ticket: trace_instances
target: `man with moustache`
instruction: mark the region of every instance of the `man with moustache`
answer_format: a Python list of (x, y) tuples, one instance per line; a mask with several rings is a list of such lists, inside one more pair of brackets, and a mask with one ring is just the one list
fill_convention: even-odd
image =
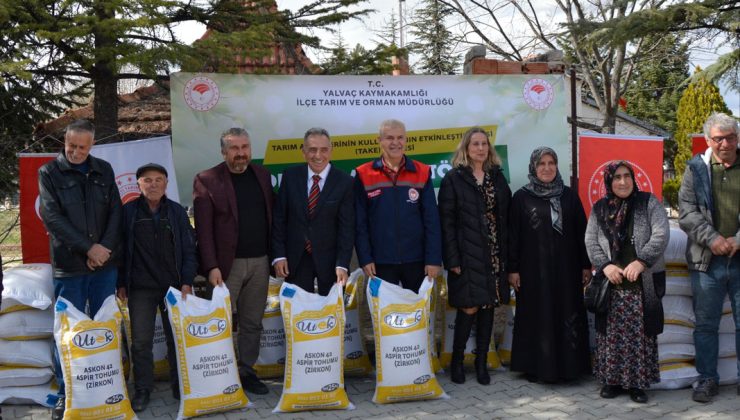
[[(724, 299), (729, 293), (735, 325), (740, 327), (740, 213), (740, 150), (738, 140), (738, 122), (731, 116), (721, 113), (714, 113), (708, 117), (704, 125), (704, 134), (708, 147), (704, 154), (698, 154), (688, 161), (679, 192), (679, 226), (686, 232), (688, 239), (686, 254), (693, 294), (693, 307), (696, 318), (694, 337), (696, 352), (696, 369), (699, 374), (699, 380), (691, 396), (694, 401), (706, 403), (718, 394), (718, 333)], [(740, 335), (736, 330), (735, 338), (736, 346), (740, 350)], [(740, 353), (738, 353), (738, 369), (740, 374)], [(740, 385), (736, 391), (740, 396)]]
[(154, 380), (153, 344), (157, 309), (160, 310), (168, 354), (171, 390), (174, 398), (179, 400), (180, 394), (173, 336), (164, 302), (169, 287), (180, 289), (184, 297), (192, 292), (192, 286), (197, 267), (197, 258), (195, 248), (195, 236), (186, 212), (181, 205), (165, 196), (168, 183), (167, 170), (159, 164), (149, 163), (138, 168), (136, 172), (137, 184), (141, 192), (140, 196), (123, 206), (124, 240), (124, 264), (119, 270), (117, 296), (123, 300), (127, 300), (131, 323), (131, 344), (135, 390), (132, 407), (136, 413), (144, 410), (149, 402)]
[(401, 121), (391, 119), (381, 122), (378, 140), (382, 152), (381, 157), (357, 167), (355, 181), (356, 237), (356, 249), (359, 262), (368, 277), (377, 277), (395, 284), (401, 284), (404, 288), (417, 292), (425, 276), (435, 279), (440, 271), (442, 259), (441, 244), (441, 228), (435, 195), (429, 166), (409, 158), (405, 155), (406, 131), (405, 126)]
[(310, 292), (314, 292), (314, 278), (317, 281), (319, 295), (326, 296), (335, 282), (343, 286), (348, 278), (348, 270), (354, 243), (354, 210), (352, 177), (330, 164), (332, 146), (328, 132), (322, 128), (311, 128), (305, 133), (302, 152), (307, 163), (291, 167), (284, 171), (273, 215), (272, 245), (273, 265), (276, 275)]
[[(91, 319), (97, 313), (106, 298), (115, 293), (121, 237), (121, 201), (111, 164), (90, 154), (94, 141), (94, 127), (88, 120), (78, 120), (67, 126), (63, 151), (53, 160), (42, 166), (38, 171), (39, 181), (40, 216), (49, 235), (55, 298), (64, 297), (80, 311), (84, 311), (88, 303)], [(56, 345), (54, 351), (54, 361), (59, 389), (57, 402), (52, 412), (52, 419), (62, 419), (65, 409), (65, 391), (62, 371)]]
[(221, 135), (220, 142), (224, 162), (197, 174), (194, 180), (193, 199), (195, 221), (201, 269), (212, 288), (223, 284), (229, 289), (232, 306), (237, 311), (238, 333), (238, 365), (242, 384), (247, 391), (257, 394), (267, 394), (269, 390), (257, 377), (253, 366), (258, 357), (262, 327), (262, 318), (267, 295), (270, 270), (270, 262), (268, 258), (273, 195), (270, 173), (261, 166), (251, 162), (251, 141), (247, 131), (241, 128), (230, 128)]

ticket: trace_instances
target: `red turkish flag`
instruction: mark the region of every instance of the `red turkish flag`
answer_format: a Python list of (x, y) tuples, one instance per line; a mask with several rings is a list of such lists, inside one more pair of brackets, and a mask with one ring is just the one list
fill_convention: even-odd
[(20, 214), (20, 222), (23, 263), (50, 263), (48, 235), (39, 215), (38, 169), (47, 162), (55, 158), (57, 154), (19, 154)]
[(708, 147), (707, 142), (703, 134), (693, 134), (689, 135), (691, 139), (692, 145), (692, 156), (695, 156), (697, 154), (702, 154)]
[(595, 134), (580, 134), (579, 139), (579, 195), (588, 216), (594, 203), (606, 195), (606, 190), (603, 184), (603, 172), (608, 163), (615, 160), (624, 160), (629, 162), (635, 171), (635, 180), (640, 190), (653, 193), (658, 199), (662, 201), (663, 161), (663, 138), (659, 137)]

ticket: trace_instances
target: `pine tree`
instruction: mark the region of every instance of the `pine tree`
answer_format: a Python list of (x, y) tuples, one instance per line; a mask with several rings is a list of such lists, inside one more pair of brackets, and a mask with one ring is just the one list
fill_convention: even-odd
[[(295, 28), (323, 28), (366, 15), (368, 10), (351, 8), (366, 0), (328, 0), (312, 2), (294, 12), (278, 10), (275, 0), (220, 0), (198, 1), (176, 0), (95, 0), (71, 2), (67, 0), (2, 0), (0, 7), (0, 78), (9, 77), (5, 73), (11, 67), (8, 63), (26, 63), (22, 71), (50, 91), (49, 85), (61, 90), (81, 89), (80, 95), (87, 97), (92, 92), (97, 138), (114, 136), (118, 126), (118, 81), (124, 79), (160, 80), (168, 78), (169, 70), (177, 67), (198, 71), (214, 69), (229, 71), (221, 67), (237, 54), (259, 57), (275, 42), (296, 42), (315, 47), (320, 45), (318, 37), (300, 34)], [(206, 24), (210, 30), (209, 37), (190, 46), (182, 43), (174, 34), (173, 25), (193, 21)], [(136, 68), (136, 72), (126, 73), (127, 68)]]
[(410, 51), (422, 55), (416, 66), (422, 74), (453, 74), (459, 66), (460, 55), (454, 52), (456, 42), (452, 34), (445, 25), (446, 18), (454, 12), (451, 8), (438, 0), (422, 0), (416, 12), (414, 21), (411, 25), (410, 34), (415, 37), (415, 41), (408, 46)]
[[(692, 147), (690, 135), (694, 133), (702, 133), (703, 125), (709, 115), (715, 112), (731, 113), (716, 86), (705, 78), (700, 77), (688, 85), (681, 98), (678, 105), (676, 130), (674, 135), (678, 148), (674, 163), (676, 177), (664, 183), (664, 195), (674, 208), (677, 203), (677, 194), (687, 162), (692, 156)], [(697, 67), (696, 72), (702, 71)]]
[(375, 48), (369, 50), (358, 43), (353, 50), (348, 50), (344, 45), (340, 45), (332, 49), (332, 55), (326, 60), (320, 64), (324, 74), (337, 75), (377, 75), (390, 74), (394, 68), (391, 58), (395, 56), (406, 54), (405, 50), (401, 49), (394, 45), (377, 44)]

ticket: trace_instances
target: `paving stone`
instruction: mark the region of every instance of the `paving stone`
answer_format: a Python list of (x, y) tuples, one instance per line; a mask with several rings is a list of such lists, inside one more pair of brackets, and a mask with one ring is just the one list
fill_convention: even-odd
[[(682, 419), (736, 420), (740, 411), (740, 400), (734, 387), (722, 387), (719, 396), (710, 404), (699, 404), (692, 401), (690, 390), (660, 391), (649, 391), (649, 404), (635, 404), (625, 395), (609, 401), (598, 396), (599, 385), (595, 380), (589, 379), (563, 385), (533, 384), (510, 372), (494, 372), (492, 384), (485, 386), (478, 384), (472, 374), (465, 384), (452, 384), (446, 374), (439, 375), (438, 380), (451, 398), (444, 400), (410, 402), (382, 405), (371, 402), (375, 386), (374, 378), (346, 378), (346, 386), (350, 400), (355, 404), (357, 410), (341, 411), (320, 411), (299, 413), (271, 414), (279, 399), (283, 383), (268, 379), (269, 395), (249, 396), (253, 406), (244, 410), (204, 417), (208, 419), (236, 420), (262, 418), (299, 420), (328, 419), (350, 419), (365, 420), (402, 419), (407, 420), (520, 418), (524, 419), (563, 418), (567, 420), (592, 418), (647, 419), (655, 418)], [(138, 416), (143, 420), (175, 419), (179, 403), (172, 398), (168, 382), (157, 382), (149, 407)], [(4, 420), (18, 419), (49, 420), (51, 410), (36, 406), (4, 406), (2, 414)]]

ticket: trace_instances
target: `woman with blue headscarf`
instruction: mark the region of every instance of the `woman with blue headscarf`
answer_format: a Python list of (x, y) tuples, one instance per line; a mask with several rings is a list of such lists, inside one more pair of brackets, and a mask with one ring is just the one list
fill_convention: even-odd
[(583, 303), (583, 287), (590, 279), (590, 266), (583, 240), (586, 227), (586, 217), (581, 203), (576, 192), (564, 185), (557, 166), (558, 159), (555, 151), (547, 147), (539, 147), (532, 153), (529, 166), (529, 183), (514, 194), (510, 210), (509, 259), (509, 282), (516, 292), (516, 310), (511, 357), (511, 370), (524, 373), (529, 381), (551, 383), (572, 380), (590, 371), (587, 319)]
[(600, 392), (601, 398), (613, 398), (627, 392), (635, 403), (646, 403), (648, 399), (645, 389), (660, 381), (658, 358), (657, 335), (663, 331), (663, 312), (661, 300), (665, 292), (665, 267), (663, 254), (669, 240), (669, 227), (666, 212), (655, 196), (649, 193), (640, 191), (631, 165), (625, 161), (614, 161), (607, 165), (604, 172), (604, 185), (607, 195), (595, 203), (590, 216), (585, 237), (586, 248), (599, 277), (603, 276), (610, 282), (609, 305), (606, 313), (596, 315), (597, 347), (595, 369), (596, 378), (602, 385)]

